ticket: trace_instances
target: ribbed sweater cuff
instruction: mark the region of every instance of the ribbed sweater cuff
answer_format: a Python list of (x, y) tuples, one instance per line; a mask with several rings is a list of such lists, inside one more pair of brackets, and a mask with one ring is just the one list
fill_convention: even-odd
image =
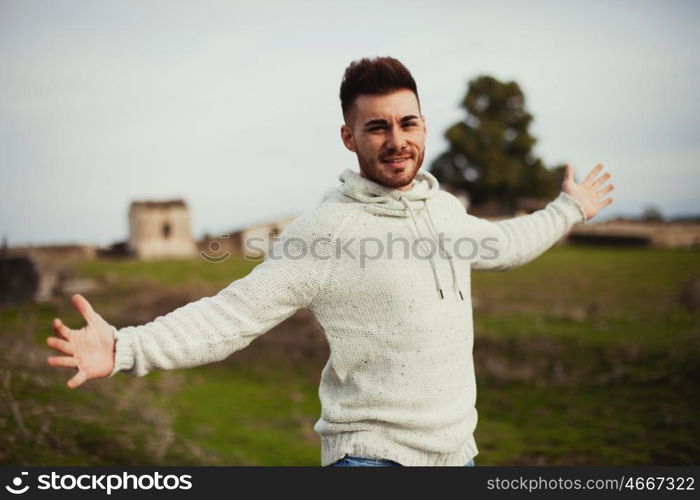
[(322, 466), (329, 465), (347, 455), (390, 460), (397, 462), (404, 466), (463, 466), (478, 454), (478, 448), (472, 435), (460, 450), (450, 453), (438, 453), (419, 450), (388, 441), (380, 436), (371, 432), (352, 432), (329, 436), (321, 436), (321, 458)]
[(132, 369), (134, 360), (132, 344), (132, 340), (130, 336), (120, 330), (115, 330), (115, 353), (114, 366), (112, 371), (107, 377), (112, 377), (118, 372)]
[(572, 225), (578, 223), (583, 223), (587, 220), (583, 208), (577, 200), (563, 191), (561, 191), (558, 197), (552, 201), (552, 204), (556, 205), (562, 212), (565, 216), (568, 222)]

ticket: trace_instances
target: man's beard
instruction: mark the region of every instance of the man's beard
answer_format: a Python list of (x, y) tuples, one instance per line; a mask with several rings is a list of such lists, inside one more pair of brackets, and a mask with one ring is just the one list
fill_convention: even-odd
[[(367, 178), (379, 184), (395, 189), (408, 185), (412, 182), (423, 163), (425, 152), (425, 148), (418, 153), (411, 153), (412, 165), (406, 167), (399, 173), (392, 172), (391, 167), (382, 163), (381, 160), (374, 157), (370, 158), (366, 158), (358, 154), (358, 160), (360, 165), (360, 169)], [(399, 156), (401, 153), (390, 153), (382, 156)]]

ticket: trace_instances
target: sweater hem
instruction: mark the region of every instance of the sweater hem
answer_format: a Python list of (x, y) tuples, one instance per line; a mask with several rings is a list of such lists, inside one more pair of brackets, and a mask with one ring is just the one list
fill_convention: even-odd
[(343, 458), (347, 455), (389, 460), (397, 462), (403, 466), (463, 466), (478, 455), (478, 450), (472, 434), (458, 451), (448, 453), (434, 452), (421, 450), (390, 441), (374, 432), (364, 431), (358, 431), (349, 433), (321, 437), (321, 460), (322, 466), (327, 466)]

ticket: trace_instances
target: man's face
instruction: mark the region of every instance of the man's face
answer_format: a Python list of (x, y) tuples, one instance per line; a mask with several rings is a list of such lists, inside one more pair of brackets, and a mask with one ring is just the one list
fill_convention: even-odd
[(380, 184), (399, 190), (410, 190), (412, 182), (424, 159), (426, 129), (424, 117), (420, 113), (417, 97), (411, 90), (404, 89), (384, 95), (359, 95), (353, 105), (348, 118), (350, 122), (341, 126), (341, 137), (346, 147), (357, 154), (361, 175)]

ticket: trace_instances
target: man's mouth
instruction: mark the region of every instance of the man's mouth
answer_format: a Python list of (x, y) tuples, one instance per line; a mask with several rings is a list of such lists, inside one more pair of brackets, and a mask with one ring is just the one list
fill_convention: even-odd
[(403, 166), (410, 158), (411, 160), (411, 156), (404, 156), (402, 157), (392, 157), (382, 158), (381, 162), (394, 166)]

